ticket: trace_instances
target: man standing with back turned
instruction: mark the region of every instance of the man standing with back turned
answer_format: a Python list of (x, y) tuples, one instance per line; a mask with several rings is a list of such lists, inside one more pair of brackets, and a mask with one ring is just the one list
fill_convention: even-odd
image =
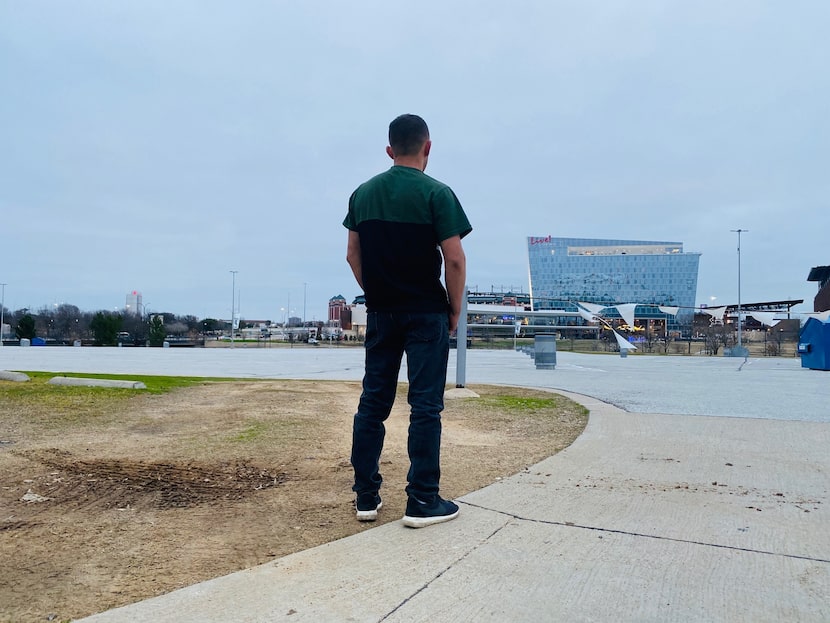
[[(348, 214), (343, 223), (348, 230), (347, 260), (365, 295), (368, 315), (365, 348), (365, 373), (359, 406), (354, 417), (351, 462), (354, 469), (357, 520), (374, 521), (381, 506), (379, 461), (385, 437), (385, 423), (393, 405), (402, 357), (407, 354), (408, 400), (411, 409), (408, 439), (409, 468), (406, 491), (408, 498), (403, 524), (416, 528), (454, 519), (459, 513), (458, 505), (439, 497), (441, 420), (449, 347), (449, 333), (456, 329), (465, 294), (466, 260), (460, 239), (473, 229), (452, 189), (425, 174), (431, 143), (427, 126), (419, 116), (407, 114), (394, 118), (389, 127), (389, 146), (385, 149), (395, 165), (358, 187), (350, 197)], [(441, 282), (442, 256), (445, 267), (446, 290)]]

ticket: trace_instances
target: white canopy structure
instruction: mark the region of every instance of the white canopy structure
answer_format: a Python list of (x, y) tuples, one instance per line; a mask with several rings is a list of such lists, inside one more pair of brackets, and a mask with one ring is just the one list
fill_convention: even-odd
[(637, 348), (616, 331), (613, 331), (619, 347), (621, 351), (626, 350), (637, 350)]
[(595, 315), (607, 307), (605, 306), (591, 303), (583, 302), (578, 302), (578, 305), (588, 311)]
[(620, 315), (624, 320), (626, 324), (630, 327), (634, 326), (635, 313), (636, 303), (629, 303), (625, 304), (620, 304), (615, 306)]
[(821, 312), (806, 312), (802, 314), (808, 317), (812, 317), (817, 319), (824, 323), (830, 322), (830, 310)]
[(597, 320), (597, 315), (591, 312), (580, 308), (577, 310), (580, 316), (587, 321), (590, 322)]
[(700, 312), (707, 314), (720, 320), (722, 320), (724, 315), (727, 308), (725, 305), (721, 307), (713, 308), (700, 308)]
[(772, 327), (780, 321), (780, 319), (775, 319), (774, 317), (777, 312), (765, 312), (753, 311), (748, 314), (760, 322), (764, 325)]

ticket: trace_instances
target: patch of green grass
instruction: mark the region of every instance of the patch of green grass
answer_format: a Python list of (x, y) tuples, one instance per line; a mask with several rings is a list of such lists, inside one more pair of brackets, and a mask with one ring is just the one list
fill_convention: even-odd
[[(505, 412), (511, 412), (519, 411), (532, 413), (559, 409), (569, 401), (559, 396), (543, 397), (534, 397), (510, 395), (495, 395), (491, 396), (484, 396), (478, 400), (484, 404)], [(587, 414), (587, 409), (573, 403), (583, 414)]]
[[(28, 383), (14, 383), (20, 386), (36, 385), (38, 381), (45, 385), (48, 380), (56, 376), (63, 376), (67, 377), (140, 381), (146, 385), (147, 390), (128, 390), (113, 388), (80, 387), (73, 389), (93, 390), (132, 392), (143, 392), (153, 394), (161, 394), (166, 393), (174, 389), (183, 388), (210, 382), (227, 382), (237, 380), (232, 378), (214, 377), (164, 376), (156, 375), (114, 374), (65, 372), (24, 372), (33, 380)], [(56, 386), (47, 386), (47, 388), (59, 388)], [(63, 387), (63, 389), (71, 389), (74, 387)]]
[[(140, 381), (147, 386), (147, 390), (125, 390), (129, 392), (139, 391), (154, 394), (163, 394), (175, 389), (206, 383), (234, 381), (239, 379), (212, 377), (188, 376), (151, 376), (139, 374), (94, 374), (83, 372), (24, 372), (33, 380), (28, 383), (15, 383), (22, 386), (33, 384), (37, 381), (45, 383), (54, 376), (67, 376), (75, 378), (92, 379), (112, 379), (122, 381)], [(81, 389), (103, 389), (110, 392), (112, 388), (95, 388), (91, 387)], [(51, 385), (47, 387), (55, 387)]]
[[(0, 381), (0, 416), (11, 418), (21, 417), (27, 419), (37, 416), (37, 420), (43, 423), (51, 422), (57, 425), (72, 424), (113, 414), (119, 406), (136, 397), (149, 394), (162, 394), (173, 390), (216, 381), (228, 381), (232, 379), (135, 375), (119, 375), (53, 372), (25, 372), (32, 379), (27, 382), (12, 382)], [(50, 385), (47, 381), (56, 376), (66, 376), (88, 378), (130, 380), (143, 382), (148, 388), (143, 390), (103, 387)]]
[(505, 410), (519, 410), (523, 411), (530, 410), (538, 410), (556, 408), (558, 403), (555, 397), (547, 398), (523, 397), (508, 395), (487, 396), (484, 400), (497, 408)]
[(244, 429), (232, 437), (232, 441), (247, 443), (255, 441), (264, 435), (268, 431), (268, 427), (264, 422), (258, 421), (253, 422)]

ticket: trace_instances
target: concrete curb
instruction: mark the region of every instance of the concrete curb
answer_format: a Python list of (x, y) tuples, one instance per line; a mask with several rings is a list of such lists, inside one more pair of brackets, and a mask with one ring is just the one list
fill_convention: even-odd
[(448, 400), (454, 399), (469, 398), (476, 398), (481, 397), (477, 393), (467, 388), (452, 388), (445, 391), (444, 398)]
[(0, 380), (12, 381), (17, 382), (26, 382), (30, 380), (30, 377), (24, 373), (0, 370)]
[(100, 387), (135, 389), (146, 389), (146, 385), (140, 381), (121, 380), (105, 379), (83, 378), (58, 376), (49, 380), (47, 384), (66, 386), (77, 386)]

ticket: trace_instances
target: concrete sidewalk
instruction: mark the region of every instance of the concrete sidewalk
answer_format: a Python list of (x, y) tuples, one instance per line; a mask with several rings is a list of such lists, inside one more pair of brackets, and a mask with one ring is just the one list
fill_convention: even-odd
[(416, 531), (395, 522), (270, 563), (87, 618), (83, 622), (194, 622), (449, 621), (830, 621), (830, 423), (822, 422), (628, 413), (588, 397), (562, 392), (591, 409), (590, 421), (583, 435), (569, 448), (522, 473), (460, 498), (462, 513), (458, 520)]

